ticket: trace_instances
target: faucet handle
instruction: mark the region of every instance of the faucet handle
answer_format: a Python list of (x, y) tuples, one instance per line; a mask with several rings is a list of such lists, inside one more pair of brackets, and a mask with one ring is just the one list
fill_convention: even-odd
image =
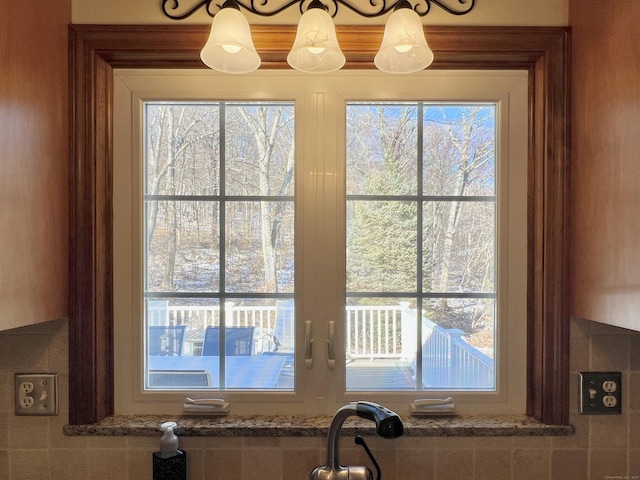
[(381, 480), (381, 470), (379, 466), (372, 453), (368, 447), (364, 439), (361, 435), (357, 435), (354, 439), (355, 443), (362, 446), (372, 462), (376, 470), (377, 475), (376, 480)]

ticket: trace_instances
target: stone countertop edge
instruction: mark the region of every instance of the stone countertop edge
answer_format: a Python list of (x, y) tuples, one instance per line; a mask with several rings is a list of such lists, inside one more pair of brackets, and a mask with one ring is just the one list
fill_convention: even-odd
[[(175, 432), (180, 436), (238, 437), (252, 436), (273, 437), (303, 437), (326, 436), (332, 418), (328, 416), (282, 415), (278, 416), (256, 415), (230, 415), (226, 416), (112, 416), (96, 424), (64, 426), (63, 433), (68, 436), (157, 436), (160, 431), (159, 425), (166, 421), (175, 421), (178, 425)], [(455, 416), (420, 418), (406, 416), (402, 418), (406, 436), (443, 437), (505, 436), (567, 436), (575, 434), (575, 428), (571, 425), (546, 425), (524, 415), (493, 416)], [(371, 421), (353, 417), (346, 420), (341, 431), (341, 435), (369, 434), (373, 435), (375, 425)]]

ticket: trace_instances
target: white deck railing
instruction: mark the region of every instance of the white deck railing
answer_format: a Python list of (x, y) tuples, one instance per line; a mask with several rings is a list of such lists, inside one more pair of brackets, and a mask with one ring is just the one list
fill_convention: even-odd
[[(397, 358), (404, 360), (416, 370), (417, 328), (415, 310), (410, 309), (408, 303), (403, 302), (398, 305), (374, 306), (346, 306), (346, 356), (355, 359)], [(463, 331), (455, 329), (445, 329), (422, 317), (422, 386), (437, 388), (490, 388), (494, 381), (494, 360), (470, 345), (462, 338)], [(289, 342), (293, 349), (293, 306), (289, 299), (272, 306), (236, 306), (232, 301), (225, 304), (225, 326), (251, 326), (255, 328), (256, 345), (254, 351), (258, 354), (273, 348), (272, 339), (274, 335), (282, 342)], [(149, 325), (185, 325), (187, 332), (220, 325), (220, 308), (216, 306), (169, 306), (167, 301), (151, 301), (148, 313)]]
[(401, 333), (402, 329), (402, 307), (398, 305), (390, 306), (346, 306), (346, 354), (352, 358), (401, 358), (403, 349)]
[[(169, 306), (160, 302), (154, 302), (149, 309), (149, 325), (185, 325), (187, 330), (204, 329), (208, 326), (220, 326), (220, 308), (216, 306)], [(235, 306), (233, 302), (228, 302), (225, 306), (225, 326), (255, 327), (256, 336), (275, 332), (277, 306)]]

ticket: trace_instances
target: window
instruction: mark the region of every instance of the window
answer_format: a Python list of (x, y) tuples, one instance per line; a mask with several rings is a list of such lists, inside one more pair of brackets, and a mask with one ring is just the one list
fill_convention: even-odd
[[(69, 343), (70, 355), (70, 424), (94, 423), (113, 413), (113, 312), (121, 306), (112, 302), (111, 206), (113, 201), (111, 177), (112, 157), (110, 141), (119, 123), (111, 121), (112, 68), (199, 67), (200, 35), (177, 27), (98, 26), (72, 26), (71, 37), (72, 100), (71, 131), (72, 138), (70, 236), (71, 261), (70, 282), (71, 286)], [(434, 45), (450, 45), (446, 52), (435, 47), (436, 59), (432, 67), (528, 69), (530, 87), (528, 104), (530, 124), (526, 141), (529, 146), (529, 162), (527, 215), (528, 233), (527, 293), (528, 324), (527, 413), (545, 423), (565, 424), (568, 420), (568, 331), (565, 241), (568, 126), (568, 57), (569, 31), (563, 28), (474, 28), (439, 27), (430, 30), (430, 39)], [(382, 34), (382, 27), (350, 27), (349, 36), (341, 43), (349, 52), (346, 65), (366, 69)], [(277, 40), (279, 35), (290, 34), (293, 27), (265, 27), (258, 27), (256, 45), (269, 51), (269, 62), (274, 66), (284, 66), (285, 51)]]
[[(471, 103), (453, 104), (427, 102), (385, 103), (352, 103), (347, 104), (347, 298), (346, 319), (347, 391), (402, 390), (450, 391), (463, 390), (496, 390), (496, 352), (494, 338), (496, 331), (496, 213), (497, 127), (496, 104)], [(504, 314), (501, 326), (508, 321), (517, 329), (518, 317), (508, 318)], [(498, 257), (508, 263), (508, 257), (504, 251)], [(521, 311), (518, 318), (522, 329), (524, 315)], [(364, 376), (363, 370), (377, 374)], [(509, 162), (506, 154), (502, 163)]]
[[(146, 101), (143, 105), (144, 232), (144, 317), (146, 321), (146, 388), (163, 390), (167, 388), (289, 390), (293, 388), (294, 343), (293, 298), (295, 274), (294, 263), (294, 150), (295, 117), (293, 103), (169, 102)], [(205, 371), (209, 382), (192, 375), (193, 384), (185, 384), (183, 371)], [(169, 372), (174, 372), (175, 385), (171, 385)], [(166, 371), (162, 379), (152, 373)]]
[[(116, 312), (116, 387), (116, 412), (180, 411), (185, 397), (212, 391), (233, 403), (234, 411), (333, 412), (339, 403), (364, 395), (405, 412), (414, 398), (455, 394), (458, 412), (524, 412), (524, 376), (526, 225), (526, 145), (518, 141), (526, 131), (526, 72), (427, 72), (403, 81), (401, 92), (380, 96), (399, 80), (374, 72), (342, 72), (322, 77), (309, 85), (301, 75), (268, 72), (243, 79), (243, 91), (256, 92), (260, 85), (278, 85), (250, 95), (238, 93), (238, 82), (210, 72), (116, 72), (116, 134), (114, 228), (115, 305), (131, 305)], [(318, 348), (312, 358), (305, 353), (306, 337), (316, 345), (329, 344), (329, 354)], [(428, 99), (419, 100), (423, 88), (430, 92)], [(327, 397), (326, 405), (318, 407), (319, 396)], [(216, 98), (207, 93), (215, 82)], [(332, 392), (325, 391), (327, 374)], [(124, 365), (134, 365), (131, 375)]]

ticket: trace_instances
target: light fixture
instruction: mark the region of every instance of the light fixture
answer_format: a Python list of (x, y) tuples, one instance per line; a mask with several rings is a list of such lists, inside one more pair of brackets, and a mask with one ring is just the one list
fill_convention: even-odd
[(249, 23), (242, 13), (236, 0), (226, 0), (219, 11), (214, 17), (209, 38), (202, 50), (200, 56), (204, 64), (219, 72), (240, 74), (249, 73), (255, 70), (260, 66), (261, 60), (255, 49), (251, 35)]
[(302, 16), (299, 22), (293, 47), (287, 57), (288, 64), (296, 70), (307, 73), (328, 73), (340, 69), (345, 63), (346, 59), (339, 46), (333, 21), (326, 8), (320, 0), (312, 0), (307, 10)]
[(384, 72), (402, 74), (412, 73), (425, 69), (433, 62), (434, 56), (426, 41), (424, 30), (419, 16), (411, 7), (408, 0), (400, 0), (392, 14), (387, 21), (381, 46), (374, 59), (375, 67)]
[(308, 73), (326, 73), (338, 70), (344, 66), (346, 59), (339, 46), (332, 17), (336, 16), (339, 6), (343, 6), (364, 17), (371, 18), (382, 16), (394, 10), (386, 24), (381, 47), (374, 60), (375, 66), (383, 72), (405, 74), (422, 70), (432, 63), (434, 56), (426, 41), (420, 17), (427, 15), (434, 4), (452, 15), (465, 15), (473, 9), (476, 0), (418, 0), (414, 6), (407, 0), (244, 0), (225, 0), (221, 6), (212, 0), (190, 0), (197, 2), (194, 6), (182, 8), (179, 0), (162, 0), (162, 10), (166, 17), (176, 20), (187, 18), (203, 7), (213, 19), (210, 36), (201, 53), (202, 61), (212, 69), (227, 73), (248, 73), (260, 67), (260, 58), (254, 47), (248, 22), (240, 11), (240, 7), (253, 14), (261, 16), (273, 16), (297, 4), (302, 14), (293, 47), (286, 60), (293, 69)]

